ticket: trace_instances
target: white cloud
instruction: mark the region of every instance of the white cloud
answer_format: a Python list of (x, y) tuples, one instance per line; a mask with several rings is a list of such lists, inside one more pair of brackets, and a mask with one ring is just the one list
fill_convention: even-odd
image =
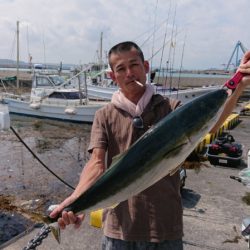
[[(20, 20), (20, 50), (21, 60), (27, 61), (28, 55), (28, 48), (33, 57), (34, 62), (52, 62), (56, 63), (62, 61), (66, 63), (87, 63), (94, 60), (96, 56), (96, 51), (99, 47), (100, 32), (103, 32), (103, 49), (107, 50), (116, 43), (125, 40), (134, 40), (140, 44), (149, 39), (143, 47), (146, 59), (151, 56), (152, 51), (156, 52), (162, 46), (166, 28), (167, 15), (171, 3), (171, 9), (167, 32), (167, 40), (170, 39), (174, 16), (174, 9), (177, 5), (175, 23), (177, 30), (175, 53), (175, 67), (179, 67), (185, 34), (187, 32), (187, 38), (185, 44), (184, 59), (183, 64), (184, 68), (198, 68), (221, 67), (221, 63), (227, 63), (237, 41), (241, 40), (245, 46), (250, 48), (250, 36), (248, 20), (250, 5), (249, 0), (240, 0), (236, 2), (232, 0), (213, 0), (209, 1), (189, 0), (170, 1), (162, 0), (125, 0), (121, 1), (113, 0), (73, 0), (69, 1), (53, 0), (42, 0), (38, 1), (30, 0), (0, 1), (1, 14), (0, 19), (0, 28), (1, 38), (0, 57), (15, 59), (14, 37), (16, 28), (16, 21)], [(165, 47), (163, 66), (169, 58), (169, 42)], [(161, 51), (153, 58), (155, 65), (161, 61)], [(154, 35), (152, 30), (157, 30)]]

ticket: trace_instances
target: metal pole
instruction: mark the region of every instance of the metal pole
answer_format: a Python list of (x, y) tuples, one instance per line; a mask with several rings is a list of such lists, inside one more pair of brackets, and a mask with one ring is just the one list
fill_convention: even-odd
[(17, 21), (17, 64), (16, 75), (17, 79), (16, 83), (18, 90), (19, 88), (19, 21)]
[[(82, 99), (81, 83), (81, 75), (79, 74), (77, 74), (78, 81), (78, 87), (80, 99), (79, 104), (82, 105), (83, 104)], [(77, 73), (77, 69), (76, 72)]]
[(84, 73), (84, 78), (85, 92), (85, 104), (88, 105), (88, 94), (87, 83), (87, 79), (86, 70)]
[(100, 62), (99, 62), (101, 70), (102, 70), (103, 64), (102, 66), (103, 62), (102, 53), (103, 47), (102, 49), (103, 36), (103, 32), (101, 32), (100, 43)]
[(250, 150), (249, 148), (248, 155), (248, 168), (250, 168)]
[(101, 73), (100, 76), (101, 78), (99, 83), (97, 84), (102, 84), (104, 77), (104, 72), (103, 68), (104, 70), (103, 59), (103, 32), (101, 32), (100, 43), (100, 60), (99, 65), (100, 63), (100, 69)]

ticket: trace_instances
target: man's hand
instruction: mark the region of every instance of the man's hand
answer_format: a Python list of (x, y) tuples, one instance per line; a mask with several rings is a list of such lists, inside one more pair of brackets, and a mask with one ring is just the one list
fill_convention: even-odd
[(84, 214), (76, 215), (71, 211), (67, 212), (62, 210), (66, 207), (72, 203), (76, 198), (71, 195), (67, 198), (60, 204), (50, 213), (50, 217), (53, 218), (55, 218), (61, 215), (61, 216), (58, 220), (58, 224), (61, 229), (65, 229), (67, 225), (72, 224), (74, 224), (75, 229), (79, 228), (83, 221), (85, 216)]
[(60, 204), (50, 213), (50, 217), (55, 218), (59, 217), (58, 222), (61, 229), (65, 229), (66, 226), (70, 224), (74, 224), (75, 228), (79, 228), (83, 220), (85, 215), (83, 214), (76, 215), (71, 211), (67, 212), (62, 210), (72, 204), (75, 201), (102, 175), (105, 169), (105, 150), (100, 148), (94, 148), (90, 159), (87, 163), (83, 169), (79, 182), (73, 193)]
[(241, 64), (239, 66), (237, 71), (240, 71), (241, 73), (248, 74), (248, 75), (243, 77), (242, 82), (241, 82), (244, 86), (245, 87), (246, 85), (250, 85), (250, 51), (247, 51), (244, 55), (241, 61)]

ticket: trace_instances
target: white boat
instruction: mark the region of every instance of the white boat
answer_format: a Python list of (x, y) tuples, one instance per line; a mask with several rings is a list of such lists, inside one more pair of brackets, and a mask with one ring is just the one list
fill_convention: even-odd
[[(218, 86), (209, 86), (211, 87), (189, 88), (191, 89), (179, 90), (172, 90), (156, 87), (155, 88), (155, 93), (157, 93), (162, 95), (166, 97), (170, 97), (179, 100), (184, 104), (197, 97), (208, 92), (213, 90), (218, 89)], [(89, 98), (99, 100), (111, 100), (114, 91), (118, 90), (118, 87), (110, 86), (112, 87), (101, 86), (88, 84), (88, 94)]]
[(184, 104), (195, 98), (200, 96), (213, 90), (215, 90), (219, 88), (219, 86), (211, 86), (207, 87), (200, 87), (177, 90), (179, 89), (172, 89), (172, 90), (160, 87), (155, 87), (155, 92), (160, 94), (166, 97), (169, 97), (180, 100), (182, 104)]
[[(112, 80), (109, 76), (109, 70), (107, 69), (97, 74), (92, 78), (89, 77), (87, 83), (88, 95), (90, 99), (103, 100), (111, 100), (113, 94), (118, 88), (117, 86)], [(155, 93), (161, 94), (162, 95), (166, 97), (170, 97), (179, 100), (184, 104), (197, 97), (208, 92), (219, 88), (219, 86), (198, 87), (194, 88), (184, 89), (177, 90), (179, 89), (170, 89), (159, 86), (154, 85), (155, 89)]]
[[(5, 92), (0, 93), (0, 103), (7, 104), (10, 113), (28, 116), (33, 116), (43, 118), (49, 118), (77, 122), (85, 122), (89, 123), (93, 122), (95, 112), (105, 104), (104, 102), (97, 102), (89, 101), (87, 97), (86, 84), (85, 85), (85, 92), (82, 91), (80, 81), (80, 75), (76, 74), (70, 81), (66, 81), (57, 75), (34, 74), (32, 84), (31, 92), (27, 95), (17, 95), (7, 92), (3, 81), (1, 81)], [(19, 88), (19, 21), (17, 21), (17, 59), (16, 86), (18, 90)], [(69, 84), (71, 80), (72, 82), (78, 78), (78, 84)], [(81, 72), (86, 72), (87, 68)]]
[(42, 75), (38, 74), (33, 77), (31, 93), (30, 95), (16, 95), (8, 93), (2, 93), (1, 102), (8, 105), (9, 111), (11, 113), (28, 116), (33, 116), (43, 118), (48, 118), (76, 122), (83, 122), (89, 123), (93, 122), (94, 116), (96, 111), (103, 106), (106, 102), (89, 101), (86, 97), (83, 91), (72, 87), (70, 85), (66, 86), (67, 83), (59, 75)]

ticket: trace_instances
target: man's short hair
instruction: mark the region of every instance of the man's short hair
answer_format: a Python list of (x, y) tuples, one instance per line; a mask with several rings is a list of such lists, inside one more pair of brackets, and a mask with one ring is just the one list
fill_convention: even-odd
[(110, 49), (108, 55), (109, 63), (112, 69), (111, 61), (110, 63), (110, 58), (112, 54), (117, 54), (121, 52), (125, 52), (129, 51), (133, 48), (135, 48), (137, 50), (138, 54), (142, 61), (143, 63), (144, 61), (144, 56), (142, 51), (140, 47), (135, 43), (131, 41), (126, 41), (117, 44)]

